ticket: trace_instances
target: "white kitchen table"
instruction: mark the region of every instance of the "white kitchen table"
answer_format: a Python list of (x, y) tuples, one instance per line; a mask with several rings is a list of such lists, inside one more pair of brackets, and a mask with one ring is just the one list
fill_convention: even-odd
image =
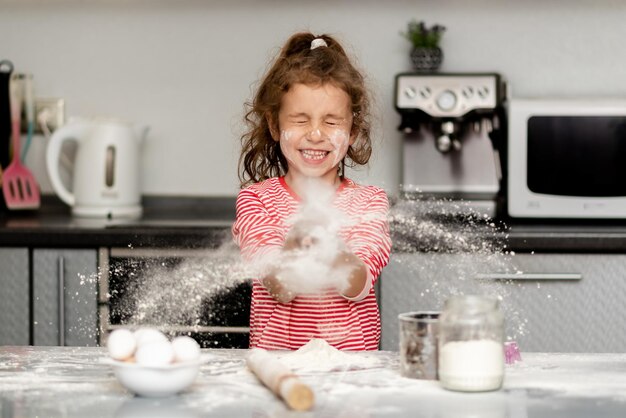
[(423, 381), (400, 377), (398, 370), (398, 353), (385, 351), (372, 353), (380, 362), (361, 370), (308, 371), (299, 375), (314, 389), (316, 401), (313, 411), (297, 413), (289, 410), (246, 369), (244, 357), (248, 350), (203, 350), (203, 355), (210, 358), (201, 368), (199, 376), (191, 387), (179, 395), (166, 398), (145, 398), (133, 396), (118, 383), (110, 366), (100, 361), (107, 355), (103, 348), (0, 346), (0, 409), (2, 417), (244, 417), (384, 417), (492, 417), (496, 418), (591, 417), (626, 417), (626, 354), (554, 354), (522, 353), (523, 361), (507, 367), (504, 387), (500, 391), (485, 393), (458, 393), (441, 389), (437, 381)]

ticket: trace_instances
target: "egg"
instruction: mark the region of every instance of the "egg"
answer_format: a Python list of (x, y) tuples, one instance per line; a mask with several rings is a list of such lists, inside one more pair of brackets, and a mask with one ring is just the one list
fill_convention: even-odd
[(164, 366), (173, 362), (174, 358), (174, 350), (172, 344), (166, 340), (167, 341), (150, 342), (139, 345), (136, 351), (135, 356), (136, 363), (143, 366)]
[(144, 344), (155, 342), (168, 342), (167, 337), (163, 333), (158, 330), (154, 328), (141, 328), (136, 330), (134, 334), (137, 343), (137, 347), (138, 347)]
[(129, 329), (115, 329), (109, 336), (107, 342), (107, 347), (110, 355), (113, 359), (120, 360), (126, 360), (132, 357), (135, 352), (137, 346), (134, 334)]
[(181, 362), (192, 361), (197, 360), (200, 356), (200, 346), (195, 340), (190, 337), (186, 336), (180, 336), (173, 339), (172, 344), (174, 351), (174, 360), (177, 362)]

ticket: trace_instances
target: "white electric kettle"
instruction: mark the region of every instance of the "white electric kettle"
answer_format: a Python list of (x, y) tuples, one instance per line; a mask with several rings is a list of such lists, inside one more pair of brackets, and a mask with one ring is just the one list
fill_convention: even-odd
[[(55, 131), (50, 140), (47, 148), (46, 159), (48, 174), (52, 185), (59, 198), (72, 207), (72, 213), (77, 216), (115, 218), (139, 218), (142, 213), (139, 179), (139, 149), (149, 128), (132, 125), (118, 120), (94, 118), (92, 119), (73, 119), (66, 125)], [(68, 190), (62, 181), (59, 172), (60, 154), (64, 141), (75, 141), (77, 145), (72, 176), (72, 193)]]

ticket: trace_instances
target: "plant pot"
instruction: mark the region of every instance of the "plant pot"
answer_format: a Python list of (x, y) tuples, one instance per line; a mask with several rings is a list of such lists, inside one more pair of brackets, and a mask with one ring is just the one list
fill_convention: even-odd
[(430, 72), (437, 71), (441, 65), (443, 60), (443, 51), (438, 47), (418, 47), (412, 49), (410, 56), (414, 70), (420, 72)]

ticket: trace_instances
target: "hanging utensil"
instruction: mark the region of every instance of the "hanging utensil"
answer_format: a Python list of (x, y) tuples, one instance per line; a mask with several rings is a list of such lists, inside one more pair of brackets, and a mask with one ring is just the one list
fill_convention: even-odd
[(7, 60), (2, 60), (0, 63), (0, 188), (2, 184), (2, 168), (8, 166), (10, 161), (9, 154), (9, 148), (11, 129), (11, 123), (9, 97), (9, 81), (14, 68), (12, 63)]
[(37, 209), (40, 205), (40, 197), (39, 188), (35, 179), (31, 172), (21, 163), (20, 152), (20, 123), (22, 95), (20, 90), (21, 86), (16, 75), (12, 75), (10, 82), (11, 124), (12, 128), (13, 154), (12, 161), (5, 171), (3, 177), (3, 193), (7, 207), (12, 210), (27, 209)]
[(27, 137), (26, 142), (23, 147), (21, 155), (21, 160), (26, 162), (26, 156), (28, 152), (33, 136), (34, 132), (34, 115), (35, 111), (34, 106), (33, 83), (33, 78), (32, 74), (24, 74), (23, 77), (25, 97), (24, 103), (27, 126)]

